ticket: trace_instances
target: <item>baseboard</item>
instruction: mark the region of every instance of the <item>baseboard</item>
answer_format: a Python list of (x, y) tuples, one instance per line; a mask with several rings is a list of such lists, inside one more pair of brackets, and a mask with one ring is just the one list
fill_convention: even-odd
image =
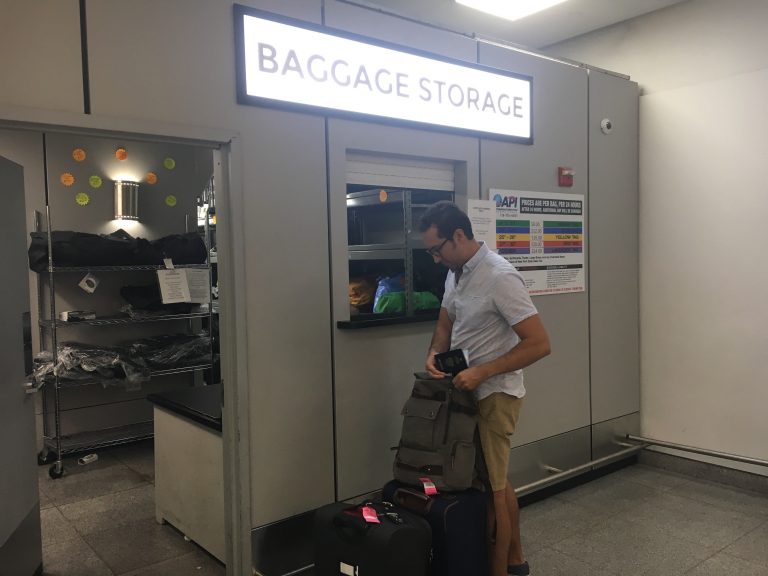
[(633, 455), (601, 467), (593, 469), (576, 476), (528, 494), (519, 497), (518, 500), (520, 508), (530, 505), (576, 487), (590, 482), (637, 463), (637, 456)]
[(722, 484), (768, 496), (768, 477), (711, 463), (657, 451), (647, 449), (640, 452), (639, 457), (639, 463), (681, 474)]

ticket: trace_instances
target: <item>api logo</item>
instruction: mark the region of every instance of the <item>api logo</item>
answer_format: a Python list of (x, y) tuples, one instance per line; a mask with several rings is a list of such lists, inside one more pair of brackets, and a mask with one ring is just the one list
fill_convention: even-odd
[(518, 204), (518, 197), (514, 196), (503, 196), (496, 194), (493, 199), (496, 204), (496, 208), (517, 208)]

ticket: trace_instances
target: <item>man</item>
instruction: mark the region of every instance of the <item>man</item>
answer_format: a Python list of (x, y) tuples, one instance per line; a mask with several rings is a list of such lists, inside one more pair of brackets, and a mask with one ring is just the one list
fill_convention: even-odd
[(510, 263), (474, 238), (469, 217), (453, 203), (445, 201), (432, 205), (424, 214), (419, 227), (425, 247), (434, 260), (449, 268), (442, 305), (426, 361), (426, 370), (435, 377), (448, 376), (436, 368), (434, 355), (452, 349), (468, 350), (469, 367), (454, 377), (453, 384), (458, 389), (475, 391), (479, 407), (478, 429), (493, 494), (489, 527), (491, 532), (495, 517), (495, 543), (491, 547), (491, 576), (528, 576), (529, 567), (523, 556), (520, 536), (518, 503), (514, 490), (507, 479), (511, 435), (514, 431), (525, 392), (522, 369), (551, 353), (548, 335), (529, 296), (521, 275)]

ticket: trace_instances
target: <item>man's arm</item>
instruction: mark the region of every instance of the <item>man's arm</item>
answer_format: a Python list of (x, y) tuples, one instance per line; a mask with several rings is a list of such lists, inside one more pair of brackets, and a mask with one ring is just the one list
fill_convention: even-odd
[(520, 322), (512, 327), (521, 340), (514, 348), (493, 361), (472, 367), (462, 371), (454, 378), (453, 383), (457, 388), (467, 390), (474, 390), (483, 382), (495, 375), (514, 371), (528, 366), (549, 354), (551, 350), (549, 338), (538, 314), (536, 314)]
[(441, 306), (439, 315), (430, 346), (428, 352), (425, 366), (428, 373), (434, 377), (442, 378), (448, 375), (438, 370), (434, 362), (434, 358), (435, 354), (448, 351), (450, 346), (452, 327), (453, 323), (450, 318), (446, 309)]

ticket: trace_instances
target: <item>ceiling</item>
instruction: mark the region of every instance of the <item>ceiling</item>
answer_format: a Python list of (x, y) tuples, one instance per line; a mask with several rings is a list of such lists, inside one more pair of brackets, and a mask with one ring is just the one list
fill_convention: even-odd
[[(419, 21), (432, 23), (459, 32), (504, 41), (529, 48), (538, 49), (620, 22), (673, 5), (686, 0), (569, 0), (539, 13), (515, 22), (502, 20), (457, 4), (452, 0), (346, 0), (351, 3), (369, 6)], [(501, 2), (515, 0), (497, 0)]]

